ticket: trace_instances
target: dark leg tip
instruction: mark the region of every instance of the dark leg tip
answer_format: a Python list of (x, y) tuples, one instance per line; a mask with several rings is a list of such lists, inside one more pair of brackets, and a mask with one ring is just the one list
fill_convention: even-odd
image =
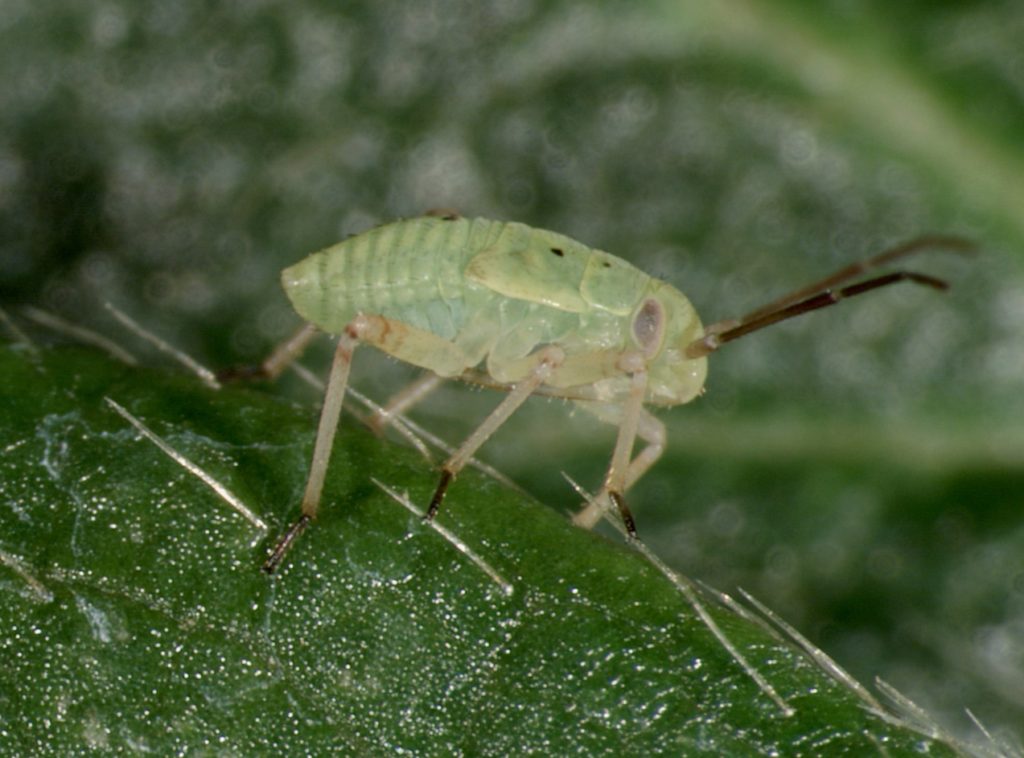
[(625, 529), (628, 535), (632, 539), (638, 539), (635, 521), (630, 510), (620, 492), (609, 491), (608, 495), (611, 500), (616, 506), (620, 514)]
[(441, 475), (439, 483), (431, 500), (424, 516), (424, 521), (432, 521), (435, 517), (445, 496), (447, 489), (454, 477), (453, 473), (447, 469), (443, 469)]
[(303, 513), (299, 518), (281, 537), (270, 555), (261, 567), (262, 572), (268, 575), (275, 573), (294, 543), (305, 530), (311, 522), (311, 517)]

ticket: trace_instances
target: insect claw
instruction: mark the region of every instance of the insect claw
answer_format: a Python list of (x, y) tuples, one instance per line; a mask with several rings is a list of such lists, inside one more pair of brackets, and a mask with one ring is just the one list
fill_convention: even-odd
[(424, 521), (432, 521), (436, 515), (443, 500), (447, 489), (454, 477), (454, 473), (445, 467), (442, 471), (440, 480), (426, 512), (424, 516)]
[(633, 516), (621, 493), (609, 490), (608, 495), (609, 499), (615, 504), (620, 514), (625, 529), (629, 538), (636, 540), (638, 536)]
[(303, 513), (299, 518), (282, 536), (272, 552), (261, 568), (263, 572), (269, 575), (275, 572), (294, 543), (305, 530), (311, 522), (311, 517)]

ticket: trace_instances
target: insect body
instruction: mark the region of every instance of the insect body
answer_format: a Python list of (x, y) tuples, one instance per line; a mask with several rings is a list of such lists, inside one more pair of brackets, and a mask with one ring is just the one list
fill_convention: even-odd
[[(665, 445), (664, 426), (644, 408), (648, 405), (671, 406), (688, 402), (701, 392), (706, 374), (706, 355), (724, 343), (770, 324), (904, 278), (942, 289), (946, 283), (925, 275), (899, 271), (838, 289), (831, 287), (884, 262), (931, 244), (964, 245), (954, 238), (929, 238), (883, 253), (739, 319), (716, 323), (705, 329), (687, 298), (671, 285), (651, 277), (621, 259), (556, 233), (515, 223), (446, 216), (425, 216), (380, 226), (307, 257), (282, 272), (282, 284), (298, 314), (318, 329), (339, 335), (299, 521), (283, 537), (263, 568), (273, 572), (295, 539), (315, 517), (353, 353), (362, 342), (442, 378), (458, 378), (508, 390), (506, 398), (447, 461), (426, 515), (433, 518), (452, 479), (487, 439), (534, 392), (571, 399), (619, 428), (617, 440), (603, 488), (575, 520), (586, 527), (596, 522), (609, 499), (616, 506), (629, 533), (635, 536), (634, 521), (621, 495), (658, 459)], [(301, 338), (282, 349), (267, 373), (300, 349)], [(402, 408), (424, 392), (411, 392), (394, 403)], [(631, 455), (637, 435), (648, 444), (637, 456)]]
[(382, 317), (390, 331), (371, 342), (393, 356), (446, 378), (459, 377), (483, 364), (491, 381), (507, 386), (525, 378), (538, 362), (532, 356), (541, 346), (557, 346), (563, 354), (542, 382), (550, 394), (613, 403), (629, 393), (629, 379), (616, 364), (625, 353), (641, 353), (650, 376), (644, 402), (665, 405), (685, 403), (700, 392), (706, 371), (706, 360), (684, 357), (685, 348), (704, 332), (691, 303), (676, 288), (650, 277), (624, 261), (553, 232), (497, 221), (425, 217), (384, 225), (315, 254), (282, 272), (282, 283), (298, 314), (325, 331), (339, 334), (361, 313)]

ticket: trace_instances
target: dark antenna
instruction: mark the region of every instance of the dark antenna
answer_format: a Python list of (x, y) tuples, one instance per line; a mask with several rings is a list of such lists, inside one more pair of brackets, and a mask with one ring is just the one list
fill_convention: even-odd
[(944, 280), (928, 275), (906, 270), (899, 270), (841, 287), (837, 286), (890, 262), (927, 249), (943, 248), (968, 254), (975, 250), (974, 244), (960, 237), (939, 235), (929, 235), (915, 239), (843, 268), (820, 280), (791, 292), (737, 319), (719, 321), (706, 327), (704, 335), (687, 346), (686, 355), (690, 358), (703, 357), (718, 349), (721, 345), (784, 320), (836, 304), (840, 301), (901, 281), (907, 281), (945, 291), (950, 286)]

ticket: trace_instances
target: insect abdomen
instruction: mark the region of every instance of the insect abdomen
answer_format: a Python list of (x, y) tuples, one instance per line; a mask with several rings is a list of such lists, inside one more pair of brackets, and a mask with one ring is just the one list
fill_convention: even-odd
[(296, 310), (302, 317), (328, 332), (338, 332), (359, 312), (382, 315), (434, 333), (451, 340), (461, 327), (466, 285), (462, 270), (470, 256), (493, 240), (505, 224), (479, 219), (447, 219), (424, 217), (388, 224), (360, 234), (310, 256), (282, 272), (282, 283)]

